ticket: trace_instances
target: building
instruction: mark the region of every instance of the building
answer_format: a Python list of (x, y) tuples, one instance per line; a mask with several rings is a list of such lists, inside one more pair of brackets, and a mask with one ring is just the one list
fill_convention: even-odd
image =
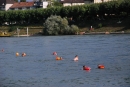
[(13, 4), (10, 8), (10, 10), (22, 10), (31, 9), (35, 9), (34, 2), (17, 2)]
[(9, 10), (10, 6), (11, 6), (16, 2), (13, 0), (0, 0), (0, 10), (4, 10), (5, 11)]
[(61, 0), (60, 3), (64, 5), (62, 6), (72, 6), (77, 5), (81, 5), (85, 4), (84, 1), (85, 0)]
[(0, 10), (6, 11), (9, 10), (23, 10), (30, 9), (43, 8), (47, 8), (48, 4), (48, 2), (44, 0), (40, 2), (40, 1), (26, 2), (16, 2), (13, 0), (0, 0)]
[(111, 1), (113, 0), (60, 0), (60, 4), (61, 3), (64, 5), (62, 6), (67, 6), (80, 5), (94, 3), (99, 3)]
[[(47, 8), (47, 6), (48, 6), (50, 2), (46, 0), (40, 0), (42, 1), (36, 0), (35, 2), (35, 0), (32, 2), (16, 2), (13, 0), (0, 0), (0, 10), (5, 10), (3, 11), (12, 10), (23, 10), (30, 9), (43, 8)], [(100, 3), (109, 1), (113, 1), (111, 0), (59, 0), (60, 3), (64, 5), (62, 6), (69, 6), (80, 5), (94, 3)]]
[(13, 4), (10, 8), (10, 10), (25, 10), (30, 9), (43, 8), (47, 8), (48, 2), (47, 1), (39, 2), (41, 1), (36, 1), (34, 2), (17, 2)]
[(111, 1), (113, 0), (94, 0), (94, 3), (99, 3)]
[(37, 8), (47, 8), (47, 7), (49, 3), (48, 1), (34, 1), (34, 6)]

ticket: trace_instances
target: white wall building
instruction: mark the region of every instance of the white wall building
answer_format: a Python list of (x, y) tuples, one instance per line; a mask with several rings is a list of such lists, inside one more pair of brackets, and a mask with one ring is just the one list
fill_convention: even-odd
[(113, 0), (94, 0), (94, 3), (99, 3), (111, 1)]
[(7, 4), (6, 3), (5, 8), (6, 11), (10, 9), (9, 8), (14, 4)]
[(59, 2), (63, 4), (63, 6), (72, 6), (77, 5), (81, 5), (85, 4), (84, 1), (85, 0), (62, 0)]
[(48, 2), (47, 1), (43, 1), (43, 8), (47, 8), (48, 4)]

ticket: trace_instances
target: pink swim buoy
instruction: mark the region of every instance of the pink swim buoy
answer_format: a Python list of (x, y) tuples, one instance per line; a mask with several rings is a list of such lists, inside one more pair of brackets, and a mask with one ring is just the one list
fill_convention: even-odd
[(91, 68), (87, 66), (83, 66), (83, 70), (91, 70)]

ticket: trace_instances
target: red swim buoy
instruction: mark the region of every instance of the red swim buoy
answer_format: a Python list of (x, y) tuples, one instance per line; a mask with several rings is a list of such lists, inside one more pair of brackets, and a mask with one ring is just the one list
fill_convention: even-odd
[(57, 55), (57, 52), (53, 52), (53, 55)]
[(91, 70), (91, 68), (87, 66), (83, 66), (83, 70)]
[(104, 65), (100, 65), (99, 63), (98, 68), (100, 69), (104, 69), (106, 67)]

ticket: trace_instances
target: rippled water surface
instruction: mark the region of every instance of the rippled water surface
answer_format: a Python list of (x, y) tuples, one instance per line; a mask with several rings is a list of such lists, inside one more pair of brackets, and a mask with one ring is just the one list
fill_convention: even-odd
[[(0, 38), (0, 82), (0, 87), (130, 87), (130, 35), (128, 34), (119, 34), (115, 35), (109, 34), (111, 35), (94, 35), (60, 36), (52, 36), (30, 37), (4, 37)], [(56, 61), (54, 55), (51, 54), (55, 51), (58, 53), (58, 56), (62, 56), (64, 60), (60, 61)], [(25, 57), (21, 57), (21, 55), (17, 57), (15, 55), (16, 52), (22, 53), (24, 52), (28, 55)], [(90, 66), (91, 70), (90, 71), (86, 71), (82, 70), (82, 65)], [(103, 64), (105, 65), (105, 69), (98, 69), (97, 66), (99, 64)], [(79, 61), (74, 63), (73, 59), (76, 55), (80, 56), (79, 57)], [(4, 48), (4, 52), (1, 51)]]

